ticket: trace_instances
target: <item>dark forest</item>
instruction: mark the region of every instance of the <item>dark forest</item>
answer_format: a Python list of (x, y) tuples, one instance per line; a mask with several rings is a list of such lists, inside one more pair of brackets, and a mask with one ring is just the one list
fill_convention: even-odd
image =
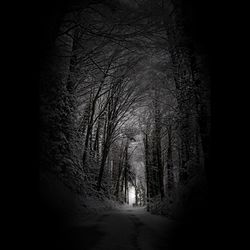
[(206, 2), (198, 1), (168, 0), (76, 0), (74, 1), (57, 1), (53, 4), (40, 4), (39, 57), (39, 186), (40, 197), (39, 206), (40, 227), (38, 245), (45, 249), (178, 249), (186, 248), (197, 249), (210, 249), (208, 234), (210, 214), (211, 132), (211, 91), (212, 87), (211, 66), (210, 7)]

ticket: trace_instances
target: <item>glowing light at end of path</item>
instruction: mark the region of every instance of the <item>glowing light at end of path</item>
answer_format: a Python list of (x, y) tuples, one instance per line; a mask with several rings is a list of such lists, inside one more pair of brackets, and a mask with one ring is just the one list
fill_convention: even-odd
[(130, 187), (129, 190), (129, 203), (131, 206), (134, 202), (135, 204), (135, 188), (134, 187)]

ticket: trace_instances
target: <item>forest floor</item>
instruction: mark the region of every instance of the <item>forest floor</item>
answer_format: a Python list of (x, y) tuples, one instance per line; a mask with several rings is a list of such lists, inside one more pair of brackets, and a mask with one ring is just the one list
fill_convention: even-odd
[[(121, 205), (113, 201), (106, 199), (100, 200), (94, 197), (83, 198), (78, 195), (74, 195), (68, 188), (55, 178), (51, 176), (42, 177), (43, 188), (41, 194), (43, 199), (40, 208), (41, 215), (39, 227), (40, 231), (38, 242), (41, 249), (66, 250), (159, 250), (165, 249), (169, 250), (184, 249), (200, 250), (211, 249), (214, 247), (213, 242), (215, 237), (214, 220), (201, 214), (193, 221), (175, 220), (159, 215), (154, 215), (146, 211), (146, 207), (134, 207), (127, 205)], [(209, 229), (213, 226), (213, 230)], [(37, 249), (36, 245), (33, 249)]]
[(137, 207), (127, 206), (122, 206), (118, 209), (104, 212), (81, 222), (79, 221), (78, 225), (73, 227), (65, 233), (65, 237), (63, 237), (63, 241), (60, 240), (60, 244), (62, 244), (62, 248), (69, 249), (77, 249), (110, 250), (146, 250), (169, 249), (168, 245), (172, 234), (178, 223), (168, 219), (168, 218), (157, 215), (153, 215), (146, 211), (145, 208)]

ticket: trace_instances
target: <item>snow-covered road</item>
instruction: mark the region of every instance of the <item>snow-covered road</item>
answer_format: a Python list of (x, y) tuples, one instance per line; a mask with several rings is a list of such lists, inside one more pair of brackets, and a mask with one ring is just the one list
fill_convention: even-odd
[(123, 206), (121, 209), (104, 213), (94, 217), (86, 221), (80, 226), (76, 227), (69, 233), (67, 231), (67, 238), (70, 239), (70, 249), (75, 249), (112, 250), (147, 250), (168, 249), (168, 245), (171, 234), (176, 225), (174, 222), (164, 217), (150, 214), (143, 208), (134, 208), (130, 206)]

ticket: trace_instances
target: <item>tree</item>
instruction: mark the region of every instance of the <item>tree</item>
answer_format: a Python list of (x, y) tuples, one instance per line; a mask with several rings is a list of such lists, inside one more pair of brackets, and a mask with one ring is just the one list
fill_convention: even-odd
[[(147, 203), (148, 210), (160, 212), (160, 204), (176, 202), (182, 196), (180, 190), (188, 189), (194, 180), (202, 177), (209, 163), (210, 110), (209, 105), (209, 79), (204, 68), (203, 59), (190, 35), (189, 12), (185, 11), (184, 1), (167, 0), (155, 1), (150, 0), (125, 2), (121, 1), (90, 1), (85, 4), (79, 2), (62, 11), (56, 22), (50, 56), (41, 77), (41, 105), (43, 165), (46, 171), (52, 171), (65, 183), (77, 192), (87, 195), (94, 193), (96, 197), (104, 196), (124, 202), (128, 201), (128, 189), (130, 185), (135, 187), (136, 205)], [(145, 178), (139, 175), (136, 169), (140, 165), (135, 159), (134, 155), (140, 155), (139, 150), (131, 151), (133, 138), (136, 134), (136, 143), (141, 143), (143, 156), (140, 162), (145, 173)]]

